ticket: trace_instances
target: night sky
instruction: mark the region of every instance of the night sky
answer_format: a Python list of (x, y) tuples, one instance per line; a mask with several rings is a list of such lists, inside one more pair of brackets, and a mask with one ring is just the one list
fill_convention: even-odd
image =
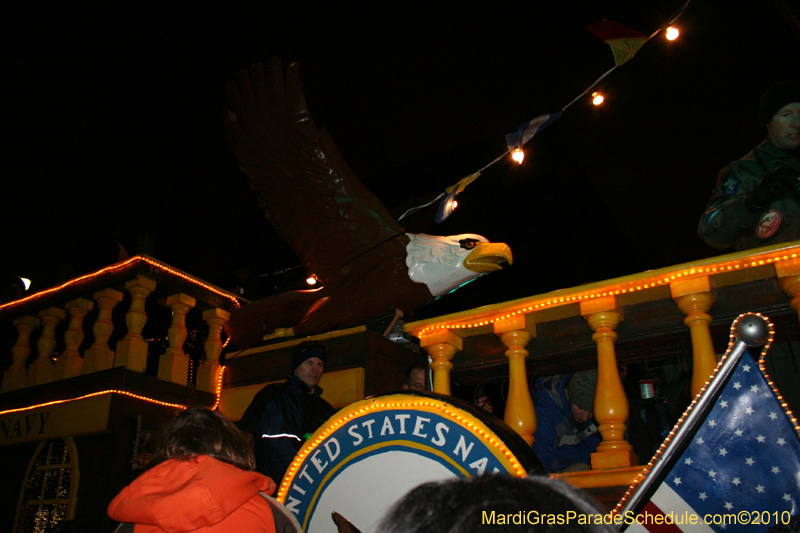
[[(607, 18), (649, 35), (679, 10), (684, 1), (487, 2), (472, 8), (463, 3), (301, 2), (228, 2), (22, 3), (6, 18), (7, 50), (0, 103), (4, 131), (1, 274), (33, 277), (40, 289), (116, 261), (119, 243), (133, 256), (143, 233), (154, 236), (154, 257), (228, 289), (235, 270), (248, 266), (271, 291), (292, 288), (303, 272), (272, 275), (298, 263), (264, 218), (230, 149), (222, 121), (226, 83), (240, 69), (274, 55), (299, 64), (311, 113), (319, 127), (328, 128), (349, 166), (394, 214), (425, 201), (499, 156), (505, 149), (504, 137), (524, 122), (564, 107), (614, 64), (610, 48), (585, 27)], [(760, 94), (772, 83), (800, 76), (800, 7), (784, 0), (693, 0), (678, 21), (682, 37), (669, 43), (660, 34), (598, 85), (607, 102), (596, 109), (585, 97), (525, 146), (527, 157), (521, 167), (506, 158), (489, 169), (458, 197), (460, 206), (444, 224), (432, 223), (433, 207), (403, 224), (407, 230), (438, 234), (477, 233), (512, 246), (516, 263), (418, 311), (417, 318), (455, 311), (694, 260), (720, 253), (699, 240), (695, 229), (720, 169), (764, 139), (766, 130), (755, 122)]]

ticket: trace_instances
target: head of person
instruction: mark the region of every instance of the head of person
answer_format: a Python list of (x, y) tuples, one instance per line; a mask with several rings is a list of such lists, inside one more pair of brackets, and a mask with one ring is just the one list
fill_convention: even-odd
[(316, 388), (323, 373), (326, 360), (326, 348), (322, 343), (315, 341), (305, 341), (295, 347), (292, 353), (292, 374), (299, 379), (312, 391)]
[(251, 435), (240, 430), (227, 417), (216, 411), (193, 407), (182, 411), (155, 433), (155, 445), (148, 468), (170, 459), (187, 460), (203, 455), (209, 456), (247, 471), (255, 470), (255, 461)]
[[(608, 532), (617, 531), (611, 526), (585, 525), (579, 524), (577, 518), (566, 524), (557, 525), (536, 523), (536, 517), (545, 514), (567, 515), (570, 511), (580, 515), (604, 514), (589, 497), (563, 482), (544, 476), (521, 478), (508, 475), (487, 475), (470, 478), (461, 478), (423, 484), (410, 491), (385, 515), (376, 531), (380, 533), (413, 533), (419, 531), (430, 533), (480, 533), (484, 532), (501, 533), (509, 532), (518, 533), (553, 531), (572, 533), (595, 531)], [(498, 523), (498, 515), (518, 514), (522, 511), (522, 523)]]
[(422, 391), (426, 390), (425, 383), (426, 369), (421, 366), (410, 366), (405, 373), (405, 382), (402, 387), (405, 390), (415, 390)]
[(566, 388), (566, 392), (573, 418), (580, 423), (584, 423), (593, 417), (593, 411), (595, 391), (597, 382), (597, 370), (586, 370), (584, 371), (576, 372), (572, 377)]
[(489, 394), (485, 385), (481, 384), (476, 388), (475, 395), (475, 404), (482, 409), (490, 413), (493, 413), (493, 408), (491, 396)]
[(800, 147), (800, 80), (791, 80), (774, 85), (765, 92), (761, 99), (759, 113), (759, 118), (762, 123), (766, 124), (770, 140), (777, 146), (784, 150), (794, 150)]

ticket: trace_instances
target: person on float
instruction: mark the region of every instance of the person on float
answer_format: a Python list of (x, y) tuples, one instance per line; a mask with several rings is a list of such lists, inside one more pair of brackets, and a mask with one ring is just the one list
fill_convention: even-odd
[[(775, 84), (764, 93), (760, 102), (759, 117), (761, 123), (766, 125), (767, 138), (744, 157), (730, 164), (720, 172), (715, 190), (699, 223), (698, 234), (708, 244), (716, 248), (723, 249), (733, 246), (736, 250), (744, 250), (762, 246), (800, 240), (800, 79)], [(796, 385), (800, 379), (800, 341), (786, 342), (786, 335), (779, 335), (765, 360), (767, 371), (794, 413), (800, 411), (800, 389)]]
[(534, 436), (533, 450), (549, 473), (590, 470), (591, 455), (602, 440), (593, 416), (593, 407), (597, 378), (597, 370), (585, 370), (578, 373), (538, 378), (534, 383), (532, 395), (537, 419), (537, 427)]
[(427, 370), (425, 367), (412, 365), (408, 367), (405, 373), (405, 382), (402, 386), (402, 390), (407, 390), (426, 391), (426, 374)]
[(719, 249), (731, 247), (741, 250), (800, 239), (800, 149), (800, 80), (779, 83), (769, 88), (760, 100), (759, 121), (766, 126), (767, 138), (742, 158), (729, 164), (719, 174), (716, 187), (699, 222), (698, 234), (707, 244)]
[(294, 457), (306, 440), (335, 412), (331, 405), (321, 397), (323, 390), (318, 384), (323, 374), (327, 356), (325, 347), (321, 342), (307, 341), (296, 346), (293, 352), (291, 374), (283, 384), (268, 384), (256, 394), (237, 425), (254, 436), (257, 471), (280, 482)]

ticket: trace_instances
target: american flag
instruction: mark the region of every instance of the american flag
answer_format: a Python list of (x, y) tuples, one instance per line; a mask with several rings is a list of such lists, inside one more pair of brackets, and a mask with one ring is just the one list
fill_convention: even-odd
[[(666, 463), (658, 472), (654, 467), (639, 485), (634, 487), (626, 505), (625, 499), (617, 510), (626, 522), (639, 517), (633, 524), (621, 524), (626, 533), (665, 531), (763, 532), (778, 524), (784, 524), (800, 510), (800, 441), (796, 424), (755, 361), (742, 347), (740, 359), (730, 361), (728, 370), (722, 362), (713, 380), (720, 380), (716, 387), (708, 386), (706, 403), (710, 408), (705, 415), (686, 420), (687, 427), (678, 429), (671, 440), (660, 451), (652, 466), (656, 466), (659, 460)], [(657, 524), (657, 517), (671, 514), (673, 524)], [(701, 396), (696, 407), (700, 408)]]

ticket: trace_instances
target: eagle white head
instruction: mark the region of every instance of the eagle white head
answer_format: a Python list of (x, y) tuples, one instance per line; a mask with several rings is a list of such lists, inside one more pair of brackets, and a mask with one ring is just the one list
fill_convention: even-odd
[(510, 249), (505, 243), (491, 243), (485, 237), (474, 234), (465, 234), (450, 236), (439, 236), (406, 233), (410, 240), (406, 248), (407, 254), (406, 261), (409, 275), (414, 282), (423, 283), (428, 287), (432, 295), (437, 297), (448, 293), (486, 273), (502, 269), (500, 263), (504, 261), (510, 264), (514, 261)]

